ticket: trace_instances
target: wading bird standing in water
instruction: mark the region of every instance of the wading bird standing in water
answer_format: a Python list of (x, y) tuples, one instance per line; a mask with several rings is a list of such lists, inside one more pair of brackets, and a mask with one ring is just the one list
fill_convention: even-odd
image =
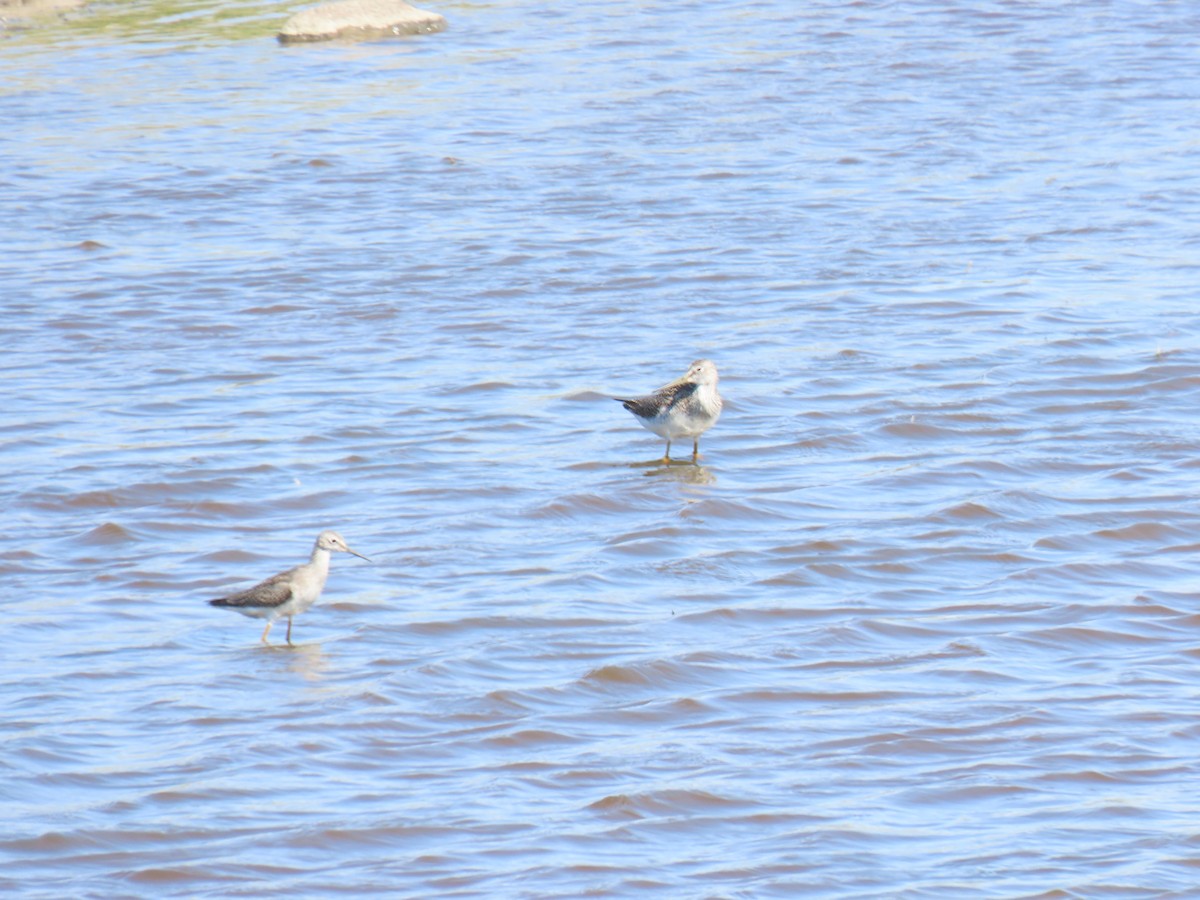
[(693, 438), (693, 462), (698, 459), (698, 438), (717, 421), (722, 409), (723, 402), (718, 390), (718, 375), (716, 365), (706, 358), (692, 363), (684, 375), (650, 394), (632, 399), (614, 398), (633, 414), (643, 426), (667, 441), (664, 460), (669, 462), (671, 442), (677, 438)]
[(292, 618), (310, 608), (320, 596), (328, 576), (331, 552), (346, 552), (368, 561), (366, 557), (351, 549), (337, 531), (325, 530), (318, 536), (309, 562), (276, 575), (243, 592), (209, 601), (212, 606), (234, 610), (246, 616), (268, 619), (260, 640), (266, 644), (269, 631), (276, 620), (285, 617), (288, 621), (286, 641), (291, 645)]

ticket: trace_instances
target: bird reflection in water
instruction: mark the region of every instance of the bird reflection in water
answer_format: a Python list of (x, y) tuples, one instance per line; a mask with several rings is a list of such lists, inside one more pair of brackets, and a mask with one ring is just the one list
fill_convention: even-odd
[(631, 468), (639, 468), (645, 470), (643, 474), (647, 477), (657, 478), (674, 481), (685, 484), (704, 485), (715, 484), (716, 476), (708, 467), (697, 464), (690, 461), (657, 459), (647, 462), (629, 464)]
[(277, 660), (287, 672), (300, 676), (308, 681), (322, 681), (329, 670), (330, 658), (319, 642), (298, 644), (260, 644), (253, 648), (257, 652), (266, 652), (265, 658)]

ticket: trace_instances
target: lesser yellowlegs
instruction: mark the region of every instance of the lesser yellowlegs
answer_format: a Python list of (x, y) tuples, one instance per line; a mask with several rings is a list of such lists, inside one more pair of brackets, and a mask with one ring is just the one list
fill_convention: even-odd
[(716, 365), (706, 358), (692, 363), (684, 375), (650, 394), (632, 399), (615, 398), (638, 419), (643, 426), (668, 441), (663, 459), (669, 462), (672, 439), (689, 437), (693, 439), (693, 462), (698, 458), (698, 438), (717, 421), (722, 409), (723, 402), (718, 390), (718, 375)]
[(286, 617), (288, 621), (286, 642), (291, 643), (292, 618), (312, 606), (320, 596), (327, 579), (331, 552), (345, 552), (366, 560), (364, 556), (351, 549), (337, 532), (327, 529), (319, 535), (314, 545), (310, 561), (269, 578), (248, 590), (222, 598), (209, 601), (215, 607), (232, 609), (246, 616), (268, 619), (260, 640), (266, 644), (269, 631), (276, 620)]

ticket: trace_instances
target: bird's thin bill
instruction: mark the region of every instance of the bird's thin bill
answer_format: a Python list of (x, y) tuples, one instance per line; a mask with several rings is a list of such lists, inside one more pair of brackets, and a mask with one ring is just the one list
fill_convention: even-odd
[(345, 551), (351, 554), (366, 561), (370, 562), (371, 560), (368, 558), (346, 546)]

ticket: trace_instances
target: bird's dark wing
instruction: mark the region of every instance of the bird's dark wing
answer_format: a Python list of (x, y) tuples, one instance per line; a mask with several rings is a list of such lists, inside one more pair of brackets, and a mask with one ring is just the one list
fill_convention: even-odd
[(291, 580), (292, 570), (274, 576), (247, 590), (230, 596), (209, 601), (212, 606), (232, 608), (275, 608), (287, 602), (292, 596)]
[(695, 391), (697, 386), (691, 383), (671, 383), (648, 395), (636, 398), (626, 399), (617, 398), (623, 405), (625, 409), (642, 418), (653, 418), (676, 403), (692, 395)]

